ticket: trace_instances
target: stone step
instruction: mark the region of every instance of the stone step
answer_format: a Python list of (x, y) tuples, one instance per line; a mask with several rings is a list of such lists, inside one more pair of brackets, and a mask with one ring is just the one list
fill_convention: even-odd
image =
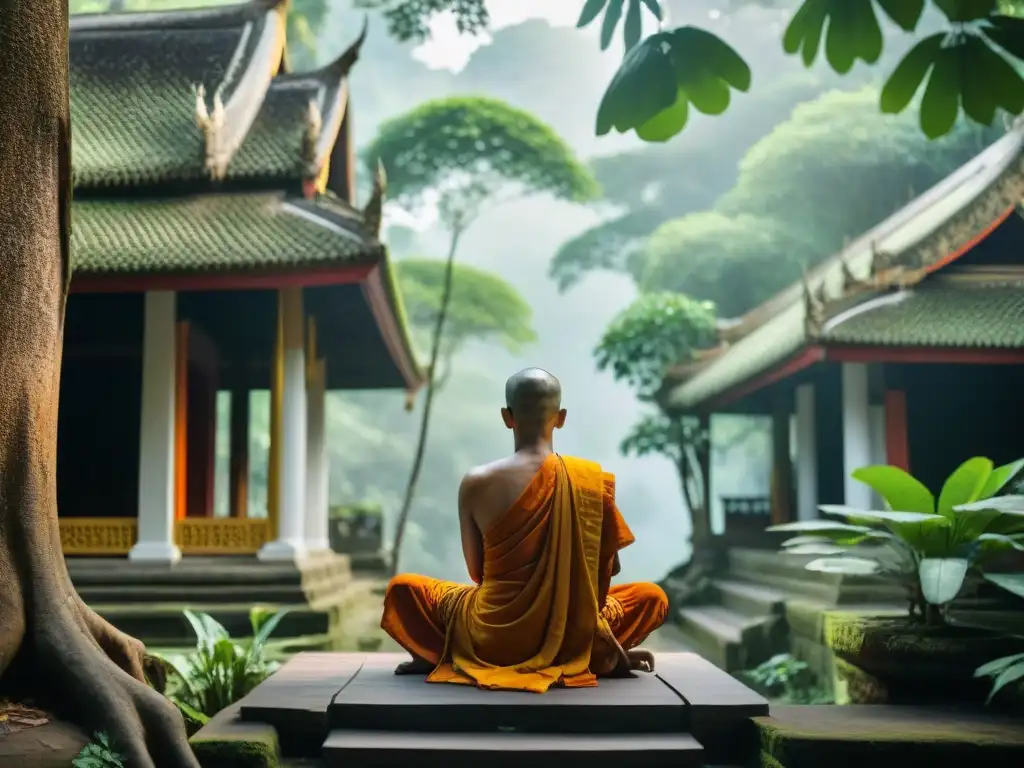
[(735, 612), (756, 617), (784, 614), (786, 594), (781, 590), (765, 585), (732, 579), (713, 579), (711, 583), (711, 592), (717, 603)]
[[(162, 647), (193, 646), (196, 638), (182, 611), (187, 608), (193, 611), (207, 613), (223, 625), (233, 638), (251, 637), (252, 632), (249, 614), (252, 604), (206, 603), (100, 604), (89, 604), (96, 612), (116, 627), (129, 635), (143, 639), (149, 646)], [(291, 605), (267, 605), (268, 610), (289, 609), (289, 614), (284, 617), (274, 633), (273, 638), (298, 637), (330, 633), (331, 618), (328, 612), (315, 610), (304, 604)]]
[(211, 604), (247, 602), (253, 604), (269, 603), (276, 604), (302, 603), (307, 599), (301, 586), (297, 583), (290, 585), (274, 584), (252, 585), (185, 585), (163, 584), (135, 585), (84, 585), (77, 590), (87, 604), (139, 603), (206, 603)]
[(704, 657), (723, 670), (733, 672), (749, 668), (772, 655), (784, 642), (784, 625), (780, 616), (765, 616), (753, 617), (719, 605), (685, 606), (677, 612), (679, 624), (684, 636), (691, 640)]
[(491, 768), (519, 768), (527, 763), (533, 768), (557, 768), (569, 762), (578, 762), (594, 768), (620, 768), (625, 765), (647, 768), (699, 768), (704, 765), (703, 747), (689, 734), (660, 733), (619, 735), (613, 734), (552, 734), (513, 732), (477, 733), (470, 732), (432, 733), (339, 730), (331, 731), (323, 746), (323, 768), (350, 768), (355, 765), (365, 768), (382, 768), (400, 765), (436, 764), (454, 768), (478, 768), (482, 763)]

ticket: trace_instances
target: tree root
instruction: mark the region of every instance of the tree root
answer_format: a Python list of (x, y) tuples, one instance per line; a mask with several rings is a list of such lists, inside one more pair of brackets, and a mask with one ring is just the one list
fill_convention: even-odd
[(8, 672), (18, 685), (18, 692), (64, 720), (82, 727), (88, 733), (104, 732), (108, 734), (116, 751), (122, 755), (128, 768), (200, 768), (188, 742), (182, 717), (170, 701), (145, 683), (145, 650), (143, 644), (116, 629), (89, 609), (73, 591), (65, 602), (47, 607), (28, 621), (29, 631)]

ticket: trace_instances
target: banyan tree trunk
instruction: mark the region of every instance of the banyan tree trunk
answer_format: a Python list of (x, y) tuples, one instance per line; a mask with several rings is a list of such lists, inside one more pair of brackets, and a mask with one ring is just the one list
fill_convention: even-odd
[(131, 768), (199, 768), (187, 744), (182, 718), (173, 706), (144, 683), (142, 644), (114, 629), (82, 603), (70, 581), (61, 551), (56, 508), (56, 447), (58, 400), (64, 309), (69, 276), (71, 166), (68, 90), (68, 0), (2, 0), (0, 7), (0, 49), (4, 62), (0, 70), (0, 689), (5, 696), (27, 697), (89, 732), (106, 731)]

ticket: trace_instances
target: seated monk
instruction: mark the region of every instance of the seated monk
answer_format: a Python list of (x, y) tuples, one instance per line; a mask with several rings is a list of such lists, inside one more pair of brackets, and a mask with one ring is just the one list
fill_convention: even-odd
[(618, 551), (635, 540), (615, 504), (614, 477), (595, 463), (553, 453), (552, 434), (566, 422), (558, 379), (534, 367), (515, 374), (506, 383), (506, 406), (501, 412), (505, 426), (513, 431), (515, 451), (510, 457), (471, 470), (459, 489), (459, 514), (464, 556), (474, 587), (410, 574), (397, 575), (388, 584), (381, 627), (414, 658), (398, 667), (396, 673), (428, 673), (427, 681), (472, 684), (483, 688), (543, 692), (555, 684), (571, 687), (595, 686), (600, 675), (630, 675), (632, 670), (653, 671), (653, 655), (635, 648), (665, 620), (668, 599), (658, 585), (642, 583), (611, 586), (611, 578), (619, 572)]

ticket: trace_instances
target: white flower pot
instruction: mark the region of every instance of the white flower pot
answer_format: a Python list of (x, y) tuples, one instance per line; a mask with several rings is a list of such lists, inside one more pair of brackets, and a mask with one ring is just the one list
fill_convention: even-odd
[(949, 602), (957, 596), (963, 584), (969, 565), (968, 560), (959, 558), (927, 558), (920, 561), (919, 572), (920, 582), (923, 596), (928, 603), (936, 605), (941, 605)]

